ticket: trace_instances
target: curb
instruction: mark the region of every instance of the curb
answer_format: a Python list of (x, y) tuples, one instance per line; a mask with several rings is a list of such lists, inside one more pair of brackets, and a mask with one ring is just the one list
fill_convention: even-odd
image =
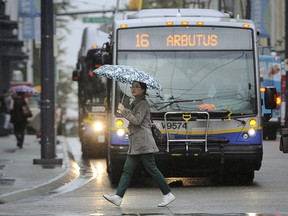
[(72, 154), (67, 150), (66, 141), (62, 144), (63, 146), (63, 154), (64, 160), (65, 172), (60, 174), (59, 176), (52, 179), (48, 181), (43, 184), (36, 185), (36, 186), (28, 189), (24, 189), (4, 194), (0, 196), (0, 204), (8, 203), (9, 202), (13, 202), (29, 197), (46, 193), (52, 190), (54, 190), (72, 181), (78, 177), (79, 175), (79, 168), (78, 170), (76, 166), (73, 166), (74, 160)]

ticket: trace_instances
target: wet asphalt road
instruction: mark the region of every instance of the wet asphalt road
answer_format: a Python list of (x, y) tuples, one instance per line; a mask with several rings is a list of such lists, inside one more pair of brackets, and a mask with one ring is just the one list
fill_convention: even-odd
[(159, 189), (154, 185), (150, 179), (140, 179), (129, 188), (125, 196), (121, 207), (117, 207), (109, 203), (101, 197), (104, 194), (114, 193), (116, 189), (110, 182), (106, 170), (106, 164), (104, 159), (90, 160), (82, 160), (79, 143), (77, 138), (70, 138), (69, 143), (76, 162), (80, 166), (81, 176), (77, 179), (69, 184), (48, 193), (24, 199), (14, 203), (8, 203), (0, 206), (0, 215), (15, 215), (48, 216), (52, 215), (59, 216), (69, 215), (73, 216), (88, 215), (234, 215), (247, 215), (251, 216), (262, 215), (268, 216), (273, 215), (281, 216), (288, 215), (288, 154), (284, 154), (279, 151), (279, 138), (275, 141), (264, 141), (264, 157), (262, 166), (260, 171), (255, 172), (255, 178), (253, 184), (243, 185), (215, 185), (205, 178), (191, 178), (175, 179), (171, 178), (167, 179), (170, 183), (173, 192), (176, 196), (176, 200), (167, 207), (163, 208), (156, 207), (161, 200), (161, 194)]

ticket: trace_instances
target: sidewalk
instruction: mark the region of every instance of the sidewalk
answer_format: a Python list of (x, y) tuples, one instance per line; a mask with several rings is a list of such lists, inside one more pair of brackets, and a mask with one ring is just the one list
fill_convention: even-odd
[(56, 145), (56, 151), (57, 159), (62, 159), (63, 161), (62, 165), (49, 165), (49, 167), (41, 164), (33, 165), (33, 159), (41, 159), (41, 146), (35, 135), (26, 135), (22, 149), (19, 149), (16, 145), (16, 140), (13, 134), (8, 136), (0, 137), (0, 204), (16, 201), (30, 196), (39, 195), (60, 187), (76, 178), (77, 174), (71, 165), (72, 160), (68, 155), (67, 147), (65, 137), (58, 137), (61, 143)]

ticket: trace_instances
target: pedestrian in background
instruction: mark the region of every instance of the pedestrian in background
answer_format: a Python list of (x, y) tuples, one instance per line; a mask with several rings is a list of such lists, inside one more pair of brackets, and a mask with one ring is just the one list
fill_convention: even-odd
[(21, 92), (17, 92), (15, 96), (13, 96), (11, 115), (11, 123), (13, 123), (14, 133), (15, 136), (17, 141), (17, 146), (20, 148), (24, 147), (23, 146), (25, 131), (27, 123), (28, 123), (27, 116), (24, 115), (23, 107), (27, 105), (28, 103), (25, 99), (25, 93)]
[(62, 109), (61, 105), (57, 103), (56, 106), (55, 113), (56, 115), (55, 122), (57, 130), (57, 135), (61, 135), (63, 134), (62, 131), (62, 120), (63, 116)]
[(11, 101), (12, 99), (9, 93), (5, 88), (2, 92), (2, 96), (0, 98), (0, 106), (1, 120), (0, 131), (0, 135), (4, 136), (9, 134), (10, 132), (10, 111)]
[(118, 109), (122, 116), (126, 118), (129, 122), (129, 147), (121, 178), (115, 195), (103, 195), (103, 197), (115, 205), (120, 206), (125, 193), (128, 187), (134, 171), (140, 161), (142, 162), (144, 166), (147, 171), (154, 179), (160, 188), (163, 194), (163, 198), (162, 202), (158, 204), (158, 207), (163, 207), (175, 200), (175, 196), (171, 192), (171, 190), (169, 186), (166, 182), (164, 177), (157, 167), (155, 161), (153, 153), (158, 152), (158, 148), (152, 135), (150, 124), (150, 107), (148, 103), (145, 98), (146, 95), (147, 85), (144, 83), (133, 81), (131, 89), (132, 94), (135, 98), (132, 104), (131, 110), (126, 109), (121, 102), (118, 106)]

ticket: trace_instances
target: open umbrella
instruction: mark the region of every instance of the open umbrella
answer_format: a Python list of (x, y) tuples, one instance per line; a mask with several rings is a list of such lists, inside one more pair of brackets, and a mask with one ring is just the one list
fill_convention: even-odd
[(17, 86), (12, 87), (11, 86), (10, 91), (14, 93), (21, 92), (31, 94), (39, 94), (39, 93), (35, 88), (25, 85), (19, 85)]
[(134, 81), (145, 83), (149, 89), (154, 89), (161, 90), (161, 86), (158, 80), (150, 75), (142, 71), (130, 66), (120, 65), (104, 65), (94, 70), (93, 72), (101, 76), (108, 77), (106, 78), (114, 79), (119, 82), (126, 83), (130, 83), (130, 84)]

